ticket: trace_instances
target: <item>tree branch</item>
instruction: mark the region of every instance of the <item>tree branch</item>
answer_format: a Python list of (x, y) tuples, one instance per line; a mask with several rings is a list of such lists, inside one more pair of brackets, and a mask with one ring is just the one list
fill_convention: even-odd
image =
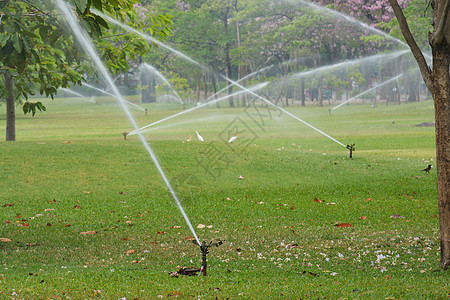
[[(423, 78), (428, 88), (431, 82), (431, 70), (427, 63), (425, 58), (422, 52), (418, 46), (413, 36), (412, 35), (405, 17), (401, 8), (399, 5), (397, 0), (388, 0), (390, 4), (399, 23), (400, 28), (403, 35), (407, 43), (410, 48), (413, 55), (417, 62)], [(446, 1), (450, 1), (450, 0), (446, 0)]]
[(432, 46), (436, 46), (443, 42), (442, 41), (444, 36), (444, 34), (446, 25), (446, 21), (448, 16), (449, 10), (450, 0), (445, 0), (443, 10), (440, 17), (438, 26), (437, 27), (430, 37), (430, 43)]

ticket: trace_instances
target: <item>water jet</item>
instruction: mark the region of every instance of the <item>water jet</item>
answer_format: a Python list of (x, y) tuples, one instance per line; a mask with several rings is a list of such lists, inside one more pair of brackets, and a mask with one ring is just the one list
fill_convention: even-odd
[[(113, 91), (114, 94), (118, 100), (123, 110), (126, 114), (130, 122), (136, 130), (139, 127), (129, 110), (125, 100), (122, 96), (96, 51), (86, 31), (81, 26), (67, 4), (66, 4), (64, 0), (56, 0), (57, 7), (64, 15), (74, 36), (88, 56), (92, 59), (97, 69)], [(138, 131), (138, 135), (144, 147), (147, 151), (170, 192), (193, 235), (196, 241), (200, 244), (198, 237), (176, 194), (172, 187), (155, 154), (143, 135)]]

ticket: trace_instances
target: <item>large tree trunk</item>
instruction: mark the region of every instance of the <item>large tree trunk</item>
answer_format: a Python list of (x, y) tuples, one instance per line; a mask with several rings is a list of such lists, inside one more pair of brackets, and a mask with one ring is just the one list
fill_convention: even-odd
[(420, 49), (414, 39), (409, 29), (407, 21), (397, 1), (398, 0), (388, 0), (398, 20), (401, 31), (417, 62), (423, 78), (434, 99), (435, 111), (436, 133), (436, 150), (438, 205), (439, 210), (441, 255), (440, 264), (444, 271), (450, 267), (450, 75), (449, 71), (450, 59), (450, 33), (446, 28), (450, 27), (449, 13), (450, 0), (431, 0), (430, 3), (433, 10), (433, 24), (434, 30), (429, 36), (429, 41), (432, 49), (433, 61), (433, 69), (431, 70), (427, 63)]
[(4, 76), (5, 80), (6, 98), (6, 141), (15, 141), (15, 108), (13, 88), (13, 81), (12, 77), (6, 74)]
[(437, 175), (438, 181), (437, 185), (438, 193), (438, 200), (440, 224), (441, 252), (440, 266), (444, 269), (450, 268), (450, 107), (450, 75), (449, 73), (450, 53), (448, 45), (445, 45), (433, 50), (433, 67), (432, 79), (433, 85), (431, 92), (434, 100), (435, 108), (436, 136), (436, 151)]

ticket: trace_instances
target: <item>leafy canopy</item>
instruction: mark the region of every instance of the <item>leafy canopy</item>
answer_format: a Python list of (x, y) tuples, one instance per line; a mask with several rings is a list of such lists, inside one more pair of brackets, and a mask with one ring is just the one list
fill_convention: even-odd
[[(37, 89), (41, 95), (54, 97), (59, 87), (68, 87), (72, 84), (81, 84), (84, 75), (92, 71), (90, 64), (85, 59), (84, 53), (80, 52), (63, 19), (55, 9), (54, 4), (46, 1), (14, 0), (5, 0), (0, 2), (0, 74), (13, 78), (14, 84), (14, 92), (17, 102), (23, 97), (27, 100), (29, 95), (34, 95)], [(130, 23), (155, 36), (163, 38), (169, 34), (171, 21), (169, 17), (162, 15), (154, 15), (145, 10), (136, 0), (71, 0), (70, 3), (87, 31), (96, 42), (102, 57), (112, 73), (128, 71), (137, 57), (143, 55), (151, 50), (151, 45), (141, 38), (133, 37), (127, 33), (123, 33), (111, 28), (103, 18), (93, 12), (93, 8), (115, 16), (122, 22)], [(27, 101), (23, 107), (24, 112), (35, 114), (36, 110), (46, 110), (42, 103), (33, 103)], [(7, 93), (4, 84), (0, 84), (0, 98), (4, 98)]]

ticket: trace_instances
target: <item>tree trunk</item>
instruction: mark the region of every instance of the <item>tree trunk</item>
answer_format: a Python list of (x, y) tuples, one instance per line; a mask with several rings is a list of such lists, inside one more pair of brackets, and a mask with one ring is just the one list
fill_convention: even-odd
[(324, 106), (323, 105), (323, 90), (322, 86), (319, 86), (318, 91), (318, 99), (320, 107)]
[(435, 0), (429, 1), (433, 10), (433, 24), (434, 30), (429, 36), (429, 41), (432, 49), (433, 63), (433, 70), (429, 67), (422, 52), (415, 41), (401, 8), (396, 0), (388, 0), (398, 20), (400, 28), (411, 51), (418, 64), (421, 73), (426, 85), (430, 91), (434, 100), (435, 109), (436, 135), (436, 151), (437, 183), (439, 216), (440, 230), (440, 243), (441, 253), (440, 266), (445, 270), (450, 267), (450, 75), (449, 71), (450, 59), (450, 35), (445, 30), (446, 26), (449, 26), (449, 0)]
[[(225, 46), (225, 60), (227, 73), (227, 77), (232, 80), (232, 66), (230, 54), (230, 44), (228, 41)], [(228, 19), (224, 18), (226, 19), (223, 19), (224, 27), (226, 36), (228, 36)], [(228, 90), (228, 94), (231, 95), (233, 92), (233, 85), (229, 84)], [(229, 101), (229, 105), (230, 107), (234, 107), (234, 102), (233, 97), (230, 97)]]
[[(214, 95), (215, 99), (218, 99), (217, 90), (217, 84), (215, 74), (213, 74), (212, 77), (212, 84), (214, 92)], [(220, 103), (218, 102), (220, 101), (216, 102), (216, 108), (220, 108)]]
[(148, 70), (144, 70), (146, 71), (141, 71), (141, 85), (144, 87), (141, 92), (141, 101), (144, 103), (151, 103), (156, 102), (155, 93), (155, 85), (153, 76), (152, 76)]
[(433, 71), (431, 76), (433, 85), (431, 91), (434, 101), (435, 108), (436, 136), (436, 156), (438, 201), (440, 225), (441, 256), (440, 265), (444, 270), (450, 267), (450, 106), (450, 76), (449, 72), (450, 58), (450, 50), (445, 40), (443, 44), (433, 50)]
[(207, 90), (206, 79), (206, 75), (204, 74), (203, 73), (202, 80), (204, 92), (204, 99), (205, 101), (208, 97), (207, 96)]
[(305, 86), (304, 82), (304, 78), (302, 77), (300, 81), (300, 92), (301, 106), (304, 107), (305, 107), (305, 97), (304, 86)]
[(200, 100), (200, 74), (198, 70), (196, 76), (197, 77), (196, 80), (197, 85), (196, 88), (196, 102), (199, 102)]
[(6, 100), (6, 141), (15, 141), (15, 108), (13, 88), (13, 81), (12, 77), (6, 74), (4, 76), (5, 80)]

